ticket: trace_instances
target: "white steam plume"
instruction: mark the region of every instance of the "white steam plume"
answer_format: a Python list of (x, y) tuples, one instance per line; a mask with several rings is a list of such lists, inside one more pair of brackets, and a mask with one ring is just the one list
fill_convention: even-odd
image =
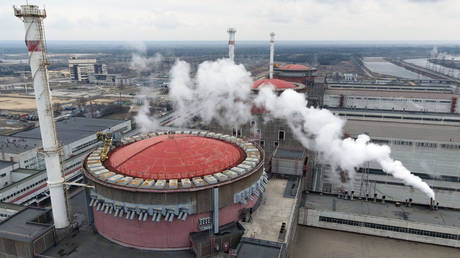
[[(170, 99), (174, 101), (176, 111), (180, 114), (188, 114), (192, 109), (201, 118), (204, 123), (210, 123), (213, 119), (223, 126), (237, 126), (248, 122), (251, 118), (251, 105), (249, 99), (251, 90), (252, 80), (249, 72), (245, 69), (243, 65), (236, 65), (228, 59), (220, 59), (213, 62), (207, 61), (200, 64), (197, 72), (195, 78), (190, 78), (190, 65), (183, 61), (177, 60), (170, 73), (171, 80), (169, 85), (170, 89), (169, 94)], [(180, 125), (186, 124), (189, 121), (183, 120), (192, 117), (186, 115), (182, 115), (182, 119), (175, 120), (175, 124)]]
[[(272, 87), (263, 87), (256, 96), (251, 97), (252, 80), (249, 74), (242, 65), (236, 65), (228, 59), (221, 59), (213, 62), (208, 61), (199, 65), (195, 78), (190, 77), (190, 65), (183, 61), (177, 61), (170, 73), (171, 78), (169, 98), (176, 104), (176, 112), (186, 114), (192, 109), (197, 110), (196, 114), (205, 122), (217, 121), (221, 126), (238, 126), (246, 123), (251, 120), (251, 108), (254, 104), (268, 111), (267, 117), (276, 118), (285, 120), (296, 137), (304, 147), (317, 152), (335, 169), (339, 168), (347, 171), (352, 177), (356, 168), (368, 161), (377, 161), (384, 171), (401, 180), (406, 184), (415, 187), (434, 199), (434, 193), (430, 187), (418, 177), (412, 174), (398, 161), (393, 160), (390, 156), (391, 149), (387, 146), (370, 143), (370, 137), (363, 134), (358, 136), (356, 140), (349, 138), (343, 139), (343, 129), (345, 121), (325, 109), (307, 108), (307, 102), (304, 95), (291, 90), (286, 90), (279, 96), (273, 92)], [(177, 121), (183, 126), (187, 121)]]
[(155, 53), (155, 55), (151, 57), (146, 57), (144, 53), (141, 54), (135, 53), (132, 54), (132, 59), (129, 67), (139, 73), (146, 72), (151, 72), (157, 69), (163, 60), (163, 56), (159, 53)]
[[(144, 132), (154, 130), (159, 127), (159, 121), (151, 114), (150, 109), (150, 103), (152, 99), (155, 99), (156, 93), (155, 89), (146, 87), (144, 87), (136, 96), (135, 102), (142, 102), (142, 105), (138, 111), (137, 115), (134, 118), (136, 125)], [(132, 54), (132, 59), (130, 64), (130, 68), (134, 70), (139, 76), (141, 73), (145, 73), (149, 74), (156, 71), (163, 60), (163, 56), (159, 53), (157, 53), (151, 57), (146, 57), (146, 53), (147, 51), (146, 46), (142, 43), (133, 46), (137, 52)]]
[(279, 118), (285, 120), (296, 137), (305, 147), (317, 152), (334, 167), (338, 167), (347, 171), (353, 173), (354, 169), (369, 161), (376, 161), (386, 173), (390, 174), (396, 178), (400, 179), (406, 184), (414, 187), (420, 190), (430, 197), (434, 199), (434, 192), (427, 184), (404, 167), (400, 161), (393, 160), (390, 156), (391, 150), (388, 145), (381, 145), (370, 143), (370, 136), (363, 134), (359, 135), (356, 140), (351, 138), (343, 139), (343, 128), (345, 121), (340, 118), (333, 115), (330, 111), (325, 109), (307, 108), (307, 103), (304, 96), (290, 89), (286, 90), (278, 97), (269, 86), (261, 89), (254, 101), (257, 106), (261, 106), (265, 108), (273, 118)]

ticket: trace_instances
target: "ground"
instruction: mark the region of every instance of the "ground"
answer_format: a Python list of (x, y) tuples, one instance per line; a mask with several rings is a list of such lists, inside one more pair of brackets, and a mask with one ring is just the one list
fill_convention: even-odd
[(446, 247), (420, 243), (366, 235), (304, 226), (297, 225), (295, 240), (291, 244), (289, 257), (295, 258), (299, 257), (304, 258), (383, 258), (429, 258), (433, 257), (440, 258), (447, 258), (460, 257), (460, 250), (455, 248)]

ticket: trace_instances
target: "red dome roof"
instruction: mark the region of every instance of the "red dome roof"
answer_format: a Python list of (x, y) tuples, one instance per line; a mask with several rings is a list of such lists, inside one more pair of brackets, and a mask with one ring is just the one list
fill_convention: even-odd
[(261, 86), (267, 86), (271, 84), (272, 85), (276, 88), (274, 89), (284, 89), (295, 88), (297, 87), (293, 84), (289, 82), (283, 80), (275, 79), (260, 79), (253, 83), (253, 89), (258, 88)]
[(117, 171), (122, 174), (134, 177), (157, 179), (171, 179), (190, 178), (212, 174), (219, 172), (236, 165), (243, 161), (245, 157), (244, 151), (236, 145), (218, 139), (196, 136), (180, 134), (174, 135), (163, 135), (150, 138), (120, 147), (111, 152), (109, 158), (105, 163), (106, 167)]
[(310, 68), (306, 66), (297, 64), (286, 64), (288, 65), (284, 65), (278, 68), (278, 69), (287, 70), (309, 70)]

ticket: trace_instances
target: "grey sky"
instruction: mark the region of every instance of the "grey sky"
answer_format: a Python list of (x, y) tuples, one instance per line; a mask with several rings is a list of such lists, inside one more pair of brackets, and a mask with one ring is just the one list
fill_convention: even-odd
[[(296, 0), (122, 0), (30, 0), (31, 3), (46, 7), (48, 15), (45, 23), (47, 38), (51, 40), (227, 40), (226, 28), (231, 26), (237, 28), (237, 40), (264, 40), (268, 38), (268, 32), (275, 31), (279, 40), (460, 40), (460, 34), (456, 33), (460, 22), (460, 0)], [(0, 0), (0, 40), (22, 40), (24, 35), (22, 23), (12, 14), (12, 4), (24, 4), (26, 0)]]

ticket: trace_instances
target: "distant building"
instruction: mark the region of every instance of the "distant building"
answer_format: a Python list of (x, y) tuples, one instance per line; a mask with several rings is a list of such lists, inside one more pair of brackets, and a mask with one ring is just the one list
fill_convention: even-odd
[(132, 79), (124, 77), (118, 74), (90, 74), (88, 78), (89, 78), (89, 83), (98, 85), (109, 86), (125, 86), (130, 84)]
[(323, 106), (327, 108), (359, 109), (378, 110), (410, 111), (425, 112), (450, 113), (460, 113), (460, 109), (457, 104), (458, 98), (457, 94), (426, 91), (418, 91), (396, 90), (389, 89), (385, 90), (361, 89), (334, 89), (330, 88), (325, 90)]
[(69, 69), (71, 80), (74, 82), (85, 83), (89, 83), (89, 79), (90, 75), (97, 74), (107, 74), (107, 68), (105, 64), (97, 64), (96, 59), (78, 59), (74, 57), (68, 60), (69, 64)]

